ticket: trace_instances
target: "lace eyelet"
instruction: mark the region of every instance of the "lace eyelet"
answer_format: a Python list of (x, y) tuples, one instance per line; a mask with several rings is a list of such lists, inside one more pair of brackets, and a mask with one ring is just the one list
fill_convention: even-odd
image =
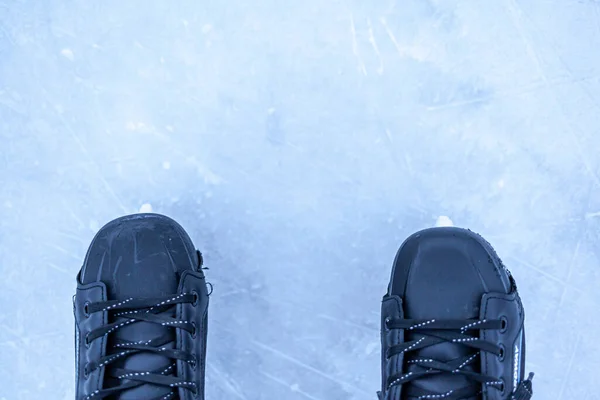
[(391, 321), (390, 317), (386, 317), (384, 321), (384, 328), (386, 332), (389, 332), (390, 330), (389, 324)]
[(87, 379), (89, 377), (90, 373), (89, 369), (89, 365), (90, 364), (86, 363), (83, 370), (84, 378)]
[(84, 304), (83, 309), (83, 313), (86, 318), (88, 318), (90, 317), (89, 308), (90, 302), (88, 301), (87, 300)]
[(89, 348), (91, 344), (91, 342), (89, 338), (89, 333), (87, 333), (84, 338), (84, 341), (86, 348)]
[(506, 391), (506, 386), (504, 378), (501, 378), (500, 380), (501, 382), (500, 387), (498, 389), (501, 393), (501, 395), (504, 395)]
[(506, 316), (501, 316), (500, 321), (501, 319), (502, 325), (500, 331), (500, 333), (504, 333), (507, 331), (508, 327), (508, 320)]
[(505, 348), (503, 344), (500, 344), (500, 351), (498, 355), (497, 356), (500, 361), (504, 361), (505, 357)]
[(197, 330), (195, 322), (192, 322), (192, 325), (193, 329), (191, 333), (191, 337), (195, 339), (197, 335)]
[(197, 361), (195, 355), (192, 360), (189, 361), (189, 365), (191, 366), (192, 370), (196, 370), (197, 365)]
[(192, 290), (193, 299), (192, 306), (195, 307), (196, 307), (198, 303), (199, 297), (198, 293), (194, 290), (193, 292)]

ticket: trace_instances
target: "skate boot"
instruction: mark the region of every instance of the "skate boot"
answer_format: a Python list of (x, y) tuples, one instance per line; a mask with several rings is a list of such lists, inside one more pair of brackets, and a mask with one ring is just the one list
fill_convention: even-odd
[(77, 277), (77, 290), (74, 299), (75, 329), (76, 400), (116, 399), (173, 400), (204, 400), (204, 381), (207, 327), (208, 291), (202, 268), (202, 256), (181, 226), (169, 218), (158, 214), (137, 214), (116, 219), (104, 226), (93, 239), (82, 267)]
[(396, 256), (387, 293), (382, 300), (382, 391), (378, 393), (380, 400), (442, 399), (447, 400), (529, 400), (532, 394), (531, 374), (525, 379), (525, 352), (524, 311), (514, 280), (489, 243), (480, 236), (468, 230), (452, 227), (427, 229), (413, 234), (402, 244)]

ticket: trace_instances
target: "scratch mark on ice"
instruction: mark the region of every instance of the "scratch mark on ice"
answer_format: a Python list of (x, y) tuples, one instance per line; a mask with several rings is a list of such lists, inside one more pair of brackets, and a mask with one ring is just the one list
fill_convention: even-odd
[[(573, 272), (574, 264), (575, 266), (575, 261), (579, 253), (581, 244), (586, 231), (586, 229), (583, 229), (583, 232), (576, 245), (569, 263), (568, 268), (567, 276), (565, 280), (566, 283), (569, 283)], [(562, 291), (562, 292), (557, 309), (560, 310), (564, 303), (568, 286), (567, 288), (566, 284)]]
[(76, 241), (82, 244), (86, 244), (87, 246), (87, 242), (83, 240), (80, 236), (78, 236), (75, 234), (59, 230), (51, 229), (47, 230), (59, 236), (60, 236)]
[(393, 142), (393, 139), (391, 133), (391, 131), (387, 128), (386, 127), (385, 132), (386, 136), (389, 141), (389, 142), (392, 146)]
[(470, 98), (466, 100), (453, 101), (433, 106), (429, 106), (425, 109), (429, 111), (435, 111), (478, 104), (484, 102), (496, 99), (509, 98), (513, 98), (518, 96), (536, 92), (537, 90), (546, 88), (550, 85), (556, 87), (560, 85), (576, 85), (591, 80), (596, 80), (598, 76), (590, 76), (588, 77), (575, 78), (571, 77), (566, 78), (564, 77), (550, 79), (546, 82), (535, 82), (524, 86), (522, 85), (517, 88), (506, 90), (498, 91), (492, 94), (475, 97)]
[(564, 391), (565, 393), (566, 386), (569, 381), (569, 376), (573, 368), (574, 362), (579, 345), (581, 340), (581, 336), (577, 335), (574, 346), (572, 354), (566, 369), (565, 373), (562, 374), (563, 380), (557, 399), (559, 400), (563, 399)]
[(384, 71), (383, 61), (375, 39), (374, 35), (370, 18), (368, 18), (367, 21), (368, 24), (369, 40), (379, 60), (379, 66), (377, 70), (378, 75), (382, 75)]
[(370, 395), (370, 393), (362, 389), (357, 387), (350, 383), (342, 381), (335, 377), (304, 363), (288, 354), (278, 350), (270, 346), (252, 339), (252, 343), (258, 347), (268, 351), (296, 365), (314, 373), (320, 376), (333, 382), (338, 384), (344, 388), (347, 388), (354, 391), (356, 393), (360, 393), (366, 395)]
[(358, 48), (355, 25), (353, 16), (354, 15), (350, 14), (350, 19), (352, 38), (352, 46), (353, 52), (358, 62), (358, 68), (366, 77), (367, 73), (367, 72), (363, 61), (359, 53)]
[(431, 52), (432, 51), (422, 47), (412, 46), (402, 47), (399, 43), (392, 31), (389, 27), (385, 18), (381, 16), (380, 22), (384, 27), (388, 36), (401, 57), (409, 57), (417, 61), (425, 61)]
[(580, 143), (580, 139), (576, 133), (572, 124), (569, 120), (562, 104), (556, 93), (554, 85), (551, 85), (547, 75), (542, 66), (541, 60), (532, 44), (531, 40), (527, 35), (523, 26), (522, 19), (523, 11), (515, 0), (508, 0), (508, 8), (513, 24), (517, 30), (528, 54), (535, 66), (546, 87), (551, 94), (559, 112), (564, 125), (571, 136), (574, 144), (584, 166), (591, 178), (598, 187), (600, 187), (600, 178), (591, 166), (589, 161)]
[(352, 322), (346, 321), (345, 319), (341, 319), (325, 314), (320, 314), (316, 317), (323, 319), (334, 322), (357, 328), (368, 331), (369, 332), (380, 332), (378, 331), (380, 330), (363, 325), (362, 325)]
[(507, 259), (510, 259), (520, 264), (533, 270), (547, 278), (555, 282), (560, 284), (562, 286), (568, 286), (572, 289), (578, 292), (582, 292), (582, 290), (574, 286), (568, 284), (564, 282), (564, 280), (546, 272), (546, 271), (519, 258), (513, 256), (511, 257), (507, 257)]
[(321, 399), (313, 396), (299, 389), (299, 385), (295, 384), (291, 385), (281, 379), (274, 376), (266, 372), (262, 371), (259, 373), (271, 380), (281, 385), (289, 388), (291, 392), (296, 392), (311, 400), (323, 400)]
[(394, 45), (400, 56), (405, 56), (405, 52), (401, 47), (398, 42), (395, 36), (389, 27), (388, 27), (386, 19), (382, 17), (380, 20), (381, 23), (384, 27), (388, 36)]
[(82, 257), (67, 250), (55, 244), (49, 243), (46, 245), (57, 250), (62, 253), (71, 257), (79, 261), (81, 261)]
[(208, 364), (208, 368), (216, 375), (217, 380), (221, 387), (232, 394), (236, 397), (243, 400), (247, 400), (247, 398), (236, 384), (220, 370), (212, 364)]
[(60, 267), (53, 263), (47, 263), (48, 266), (60, 272), (64, 273), (68, 273), (69, 272), (65, 269)]
[(196, 156), (188, 157), (186, 161), (191, 164), (195, 167), (198, 174), (203, 178), (204, 182), (210, 184), (214, 185), (218, 185), (223, 182), (223, 178), (218, 175), (212, 171), (207, 167), (197, 160)]
[[(581, 244), (585, 238), (588, 228), (587, 224), (583, 224), (578, 240), (569, 263), (568, 268), (567, 276), (565, 280), (566, 283), (569, 284), (571, 280), (576, 260), (578, 255), (579, 255)], [(560, 310), (565, 301), (567, 290), (567, 285), (563, 289), (559, 303), (557, 309)], [(590, 209), (592, 199), (591, 194), (593, 190), (593, 185), (591, 185), (588, 193), (587, 200), (586, 210)]]
[(93, 165), (98, 178), (117, 205), (126, 215), (128, 210), (118, 196), (113, 188), (103, 175), (98, 165), (92, 158), (87, 149), (77, 134), (72, 130), (70, 126), (67, 126), (67, 129), (74, 140), (88, 159)]
[[(110, 184), (104, 176), (98, 164), (91, 156), (87, 148), (81, 140), (79, 136), (67, 121), (62, 113), (57, 113), (57, 114), (66, 130), (80, 149), (82, 153), (94, 167), (94, 169), (98, 178), (117, 205), (124, 213), (128, 213), (128, 211)], [(47, 93), (43, 91), (47, 101), (50, 105), (54, 103), (48, 97)]]

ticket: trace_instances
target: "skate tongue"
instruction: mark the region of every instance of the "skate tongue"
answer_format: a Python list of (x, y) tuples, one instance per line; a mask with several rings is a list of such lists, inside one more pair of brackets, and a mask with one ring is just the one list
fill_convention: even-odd
[[(115, 342), (132, 342), (141, 344), (146, 343), (150, 340), (165, 335), (169, 336), (170, 342), (161, 347), (170, 349), (174, 348), (175, 338), (175, 333), (172, 328), (165, 327), (146, 322), (137, 322), (128, 326), (124, 326), (117, 331), (109, 342), (109, 349), (112, 349), (111, 353), (116, 353)], [(147, 352), (143, 352), (129, 356), (124, 359), (109, 365), (107, 373), (112, 376), (110, 369), (119, 368), (128, 370), (134, 372), (143, 372), (162, 371), (167, 369), (172, 364), (170, 359), (159, 354)], [(172, 391), (168, 388), (163, 388), (145, 384), (134, 389), (128, 390), (120, 395), (117, 399), (126, 400), (130, 400), (144, 398), (154, 398), (166, 395)], [(127, 382), (127, 380), (114, 380), (110, 382), (107, 381), (110, 386), (117, 386)], [(165, 314), (174, 315), (174, 310)]]
[[(109, 287), (109, 298), (119, 300), (159, 297), (177, 294), (178, 284), (178, 275), (173, 270), (165, 252), (160, 252), (151, 257), (147, 257), (141, 262), (135, 263), (122, 270), (115, 270), (113, 282), (118, 282), (118, 286)], [(119, 352), (114, 343), (130, 342), (142, 344), (165, 335), (169, 336), (170, 342), (161, 347), (170, 348), (174, 347), (176, 336), (174, 328), (163, 326), (148, 322), (135, 322), (116, 330), (110, 337), (108, 349), (113, 354)], [(109, 376), (112, 368), (119, 368), (137, 372), (148, 372), (167, 369), (173, 363), (169, 358), (155, 353), (142, 352), (127, 357), (107, 366)], [(118, 400), (129, 400), (145, 398), (156, 398), (167, 395), (172, 389), (145, 384), (134, 389), (129, 390), (119, 395)], [(127, 380), (106, 380), (110, 386), (117, 386), (127, 382)], [(125, 318), (112, 316), (111, 322), (126, 322)], [(175, 317), (175, 307), (163, 314)], [(145, 313), (147, 310), (140, 310), (139, 313)]]
[[(469, 260), (465, 260), (463, 254), (445, 251), (441, 260), (439, 251), (434, 252), (422, 251), (415, 259), (407, 287), (405, 307), (405, 318), (410, 319), (438, 320), (451, 319), (471, 319), (478, 318), (479, 314), (480, 300), (484, 290), (482, 284), (467, 278), (473, 274)], [(445, 362), (472, 355), (476, 352), (465, 346), (449, 342), (439, 344), (408, 353), (409, 357), (425, 358)], [(470, 385), (472, 382), (462, 375), (443, 373), (420, 379), (412, 384), (423, 389), (441, 394)], [(422, 335), (406, 330), (404, 338), (408, 341), (421, 339)], [(464, 371), (480, 372), (479, 362), (475, 362), (463, 367)], [(420, 368), (410, 364), (408, 371), (416, 371)], [(477, 399), (474, 397), (466, 400)]]

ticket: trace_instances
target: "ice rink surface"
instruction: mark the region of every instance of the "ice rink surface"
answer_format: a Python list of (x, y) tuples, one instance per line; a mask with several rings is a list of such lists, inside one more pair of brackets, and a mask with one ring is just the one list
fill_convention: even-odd
[(211, 297), (207, 387), (207, 400), (373, 400), (379, 385), (379, 308), (395, 252), (407, 234), (447, 219), (481, 233), (493, 244), (516, 277), (526, 309), (528, 371), (536, 371), (534, 400), (600, 399), (600, 65), (600, 3), (596, 0), (403, 1), (315, 0), (280, 2), (274, 0), (186, 1), (99, 1), (17, 0), (0, 2), (0, 400), (74, 399), (73, 296), (76, 275), (92, 236), (104, 223), (123, 214), (151, 209), (178, 219), (204, 253), (214, 291)]

